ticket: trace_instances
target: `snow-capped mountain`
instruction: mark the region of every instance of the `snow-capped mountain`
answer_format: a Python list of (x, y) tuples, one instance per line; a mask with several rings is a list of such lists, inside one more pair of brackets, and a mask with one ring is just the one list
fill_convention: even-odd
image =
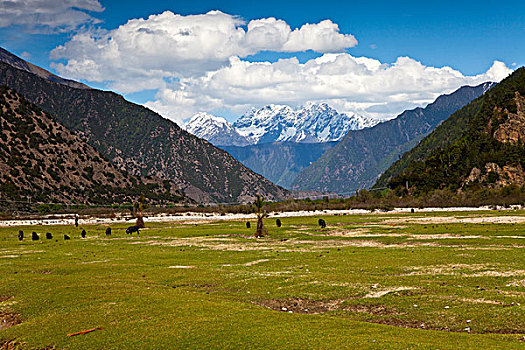
[(184, 128), (189, 132), (199, 137), (204, 139), (217, 146), (233, 145), (236, 146), (245, 146), (251, 144), (245, 137), (240, 135), (226, 119), (202, 112), (195, 115), (185, 124)]
[(313, 104), (295, 110), (288, 106), (282, 105), (269, 105), (258, 109), (254, 109), (239, 118), (233, 125), (236, 131), (254, 144), (282, 141), (302, 142), (311, 143), (334, 141), (339, 141), (349, 130), (357, 130), (373, 126), (379, 121), (355, 115), (340, 113), (325, 103)]

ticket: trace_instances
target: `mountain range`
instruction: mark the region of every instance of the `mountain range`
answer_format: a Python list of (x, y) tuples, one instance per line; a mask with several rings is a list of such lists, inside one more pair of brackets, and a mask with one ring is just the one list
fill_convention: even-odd
[(204, 113), (200, 113), (191, 118), (184, 126), (187, 131), (212, 143), (219, 146), (244, 146), (252, 144), (260, 144), (276, 142), (287, 142), (318, 143), (336, 141), (340, 140), (349, 130), (358, 130), (376, 125), (380, 121), (360, 116), (340, 113), (325, 103), (318, 103), (295, 109), (285, 105), (270, 105), (257, 109), (253, 108), (250, 112), (243, 115), (234, 123), (230, 123), (223, 118)]
[(116, 93), (87, 88), (83, 84), (79, 86), (54, 75), (36, 74), (31, 68), (27, 69), (12, 62), (20, 62), (21, 59), (3, 50), (0, 59), (0, 84), (14, 89), (28, 100), (52, 115), (62, 125), (93, 147), (118, 168), (136, 176), (154, 176), (173, 181), (184, 194), (196, 201), (205, 203), (216, 202), (232, 203), (252, 201), (259, 193), (269, 200), (278, 200), (288, 196), (288, 192), (247, 168), (226, 152), (199, 138), (183, 130), (173, 122), (142, 106), (129, 102)]
[(415, 194), (424, 193), (438, 189), (448, 189), (454, 192), (470, 188), (478, 189), (499, 188), (510, 185), (521, 186), (525, 185), (525, 147), (523, 142), (525, 138), (525, 68), (521, 67), (483, 95), (455, 113), (387, 170), (376, 186), (387, 184), (391, 188), (405, 188), (407, 184), (410, 192)]
[(248, 113), (242, 116), (233, 124), (223, 118), (204, 113), (198, 113), (187, 122), (184, 127), (188, 132), (200, 137), (225, 150), (246, 166), (276, 184), (285, 188), (289, 188), (299, 173), (319, 158), (325, 152), (332, 147), (350, 130), (359, 130), (376, 125), (379, 121), (354, 115), (340, 113), (325, 103), (321, 103), (295, 109), (284, 105), (270, 105), (257, 109), (253, 109)]
[(174, 184), (169, 181), (154, 177), (143, 178), (131, 175), (117, 168), (94, 149), (57, 122), (53, 117), (28, 101), (15, 91), (4, 86), (0, 86), (0, 123), (1, 127), (0, 160), (0, 196), (2, 200), (54, 202), (68, 203), (99, 204), (133, 202), (141, 195), (157, 202), (181, 202), (184, 198)]
[(424, 108), (418, 108), (406, 111), (395, 118), (366, 129), (348, 132), (340, 142), (321, 156), (318, 160), (301, 172), (294, 181), (291, 188), (295, 189), (325, 191), (330, 191), (342, 194), (349, 193), (372, 186), (384, 171), (405, 152), (417, 145), (419, 141), (433, 130), (453, 113), (484, 93), (494, 86), (494, 83), (485, 83), (474, 87), (464, 86), (450, 94), (439, 96), (435, 101)]

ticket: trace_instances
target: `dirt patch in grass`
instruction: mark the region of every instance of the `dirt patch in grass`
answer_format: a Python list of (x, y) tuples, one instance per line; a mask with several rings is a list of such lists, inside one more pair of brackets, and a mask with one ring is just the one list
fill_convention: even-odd
[(137, 244), (171, 246), (177, 247), (188, 246), (194, 246), (203, 249), (230, 251), (264, 251), (275, 250), (285, 252), (315, 252), (329, 248), (358, 247), (389, 248), (404, 248), (445, 246), (434, 242), (418, 242), (384, 243), (372, 239), (368, 240), (364, 239), (336, 239), (316, 240), (290, 239), (285, 241), (279, 240), (273, 240), (269, 238), (262, 239), (258, 239), (251, 237), (244, 241), (240, 241), (238, 237), (191, 237), (170, 239), (137, 241), (131, 242), (129, 244)]
[[(318, 237), (328, 236), (329, 237), (344, 237), (352, 238), (356, 237), (363, 238), (394, 237), (404, 237), (409, 236), (408, 234), (390, 233), (373, 233), (368, 229), (355, 229), (350, 231), (326, 230), (321, 234), (314, 234), (307, 232), (302, 232), (311, 236)], [(317, 233), (321, 230), (316, 230)]]
[(10, 310), (10, 306), (16, 303), (12, 296), (0, 296), (0, 331), (11, 327), (21, 323), (22, 321), (20, 314), (15, 313)]
[(341, 306), (345, 299), (327, 300), (315, 300), (296, 298), (290, 298), (288, 299), (272, 299), (256, 302), (255, 304), (277, 311), (293, 313), (312, 314), (320, 314), (341, 309)]
[(444, 265), (418, 266), (411, 267), (410, 272), (405, 275), (457, 275), (462, 274), (462, 270), (474, 271), (478, 271), (486, 269), (493, 269), (495, 265), (479, 264), (448, 264)]
[(486, 237), (477, 235), (464, 235), (444, 234), (410, 234), (408, 239), (411, 240), (426, 240), (433, 239), (431, 240), (438, 239), (490, 239), (490, 237)]
[(509, 286), (520, 287), (525, 287), (525, 279), (520, 279), (522, 280), (515, 280), (509, 283)]
[(467, 217), (443, 216), (431, 216), (427, 217), (406, 217), (392, 218), (385, 221), (385, 223), (389, 223), (393, 224), (398, 223), (427, 224), (435, 224), (458, 223), (481, 224), (502, 224), (525, 223), (525, 216), (489, 216)]
[(513, 306), (513, 303), (509, 304), (506, 304), (500, 301), (489, 300), (481, 298), (476, 299), (468, 298), (462, 298), (461, 301), (470, 303), (479, 304), (487, 304), (498, 305), (509, 306)]
[[(222, 264), (221, 266), (225, 267), (234, 266), (251, 266), (266, 262), (270, 261), (270, 259), (260, 259), (258, 260), (252, 261), (241, 264)], [(282, 260), (281, 258), (280, 260)]]
[(525, 276), (525, 270), (516, 270), (500, 271), (488, 270), (490, 271), (486, 271), (478, 272), (469, 276), (473, 277), (510, 277)]
[(4, 296), (0, 295), (0, 303), (6, 302), (7, 301), (13, 298), (12, 296)]
[(363, 313), (371, 315), (381, 316), (390, 315), (390, 316), (399, 314), (397, 311), (384, 305), (380, 304), (345, 305), (344, 302), (349, 299), (320, 300), (316, 300), (297, 298), (289, 298), (287, 299), (272, 299), (255, 302), (255, 304), (277, 311), (292, 313), (311, 314), (321, 314), (338, 310), (356, 313)]
[[(345, 306), (344, 310), (355, 313), (362, 313), (371, 315), (382, 316), (386, 316), (401, 315), (398, 311), (394, 309), (381, 304), (362, 304), (358, 305)], [(368, 322), (374, 322), (373, 320)]]
[(12, 312), (2, 311), (0, 311), (0, 331), (9, 328), (18, 324), (22, 323), (22, 319), (20, 315)]
[(413, 287), (392, 287), (394, 288), (389, 288), (375, 291), (371, 292), (364, 296), (364, 298), (379, 298), (388, 294), (393, 293), (416, 289)]
[(25, 348), (24, 344), (20, 342), (15, 339), (11, 340), (8, 340), (0, 339), (0, 350), (20, 350), (25, 349)]

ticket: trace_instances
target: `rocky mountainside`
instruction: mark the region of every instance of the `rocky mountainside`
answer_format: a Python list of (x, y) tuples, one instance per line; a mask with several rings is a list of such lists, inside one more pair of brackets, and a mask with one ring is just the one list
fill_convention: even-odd
[(405, 187), (407, 182), (412, 193), (423, 193), (436, 189), (462, 190), (467, 187), (496, 188), (511, 185), (525, 186), (525, 147), (523, 141), (525, 137), (525, 68), (522, 67), (482, 96), (457, 112), (437, 128), (416, 147), (388, 170), (390, 177), (382, 179), (392, 188)]
[(222, 117), (218, 117), (207, 113), (202, 112), (193, 116), (184, 126), (185, 130), (198, 137), (206, 140), (216, 146), (227, 146), (231, 145), (236, 146), (245, 146), (251, 144), (245, 137), (240, 135), (234, 128), (232, 124)]
[(494, 85), (493, 83), (486, 83), (475, 87), (465, 86), (450, 94), (439, 96), (435, 101), (424, 108), (418, 108), (404, 112), (394, 119), (382, 123), (370, 128), (356, 131), (351, 131), (333, 148), (327, 151), (324, 155), (298, 175), (292, 186), (293, 189), (326, 191), (332, 191), (338, 193), (352, 193), (356, 190), (371, 187), (386, 169), (405, 152), (417, 145), (419, 141), (433, 130), (444, 120), (453, 113), (484, 93)]
[(145, 179), (131, 175), (118, 169), (94, 149), (57, 122), (48, 114), (26, 100), (23, 96), (4, 86), (0, 86), (0, 177), (0, 199), (5, 200), (31, 201), (95, 204), (119, 203), (136, 201), (142, 193), (154, 202), (180, 202), (183, 198), (181, 194), (169, 181), (152, 178)]
[(232, 146), (223, 146), (221, 147), (249, 168), (262, 175), (271, 181), (285, 188), (289, 188), (296, 177), (301, 171), (314, 162), (324, 153), (331, 148), (335, 146), (337, 142), (313, 143), (278, 142), (268, 143), (252, 145), (242, 147)]
[(348, 131), (361, 129), (375, 125), (378, 121), (351, 114), (339, 113), (325, 103), (308, 105), (295, 110), (288, 106), (282, 105), (270, 105), (259, 109), (255, 109), (240, 117), (233, 125), (236, 131), (254, 144), (269, 143), (279, 141), (287, 141), (313, 143), (335, 141), (340, 140)]
[(223, 202), (230, 203), (252, 201), (258, 192), (268, 200), (282, 199), (287, 194), (285, 190), (273, 184), (263, 177), (247, 168), (226, 152), (183, 130), (177, 125), (145, 107), (128, 102), (121, 96), (114, 93), (92, 89), (81, 89), (48, 80), (29, 72), (14, 67), (4, 62), (0, 62), (0, 83), (15, 89), (36, 105), (49, 112), (63, 125), (86, 141), (118, 167), (134, 175), (145, 176), (155, 176), (175, 181), (187, 196), (199, 202)]

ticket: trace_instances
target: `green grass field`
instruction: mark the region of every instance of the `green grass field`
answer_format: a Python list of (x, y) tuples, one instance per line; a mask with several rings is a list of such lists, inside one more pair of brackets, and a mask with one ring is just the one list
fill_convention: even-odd
[[(0, 227), (0, 349), (70, 349), (271, 348), (468, 349), (525, 349), (525, 219), (525, 211), (492, 211), (487, 212), (388, 214), (325, 216), (328, 227), (322, 230), (317, 224), (318, 217), (282, 218), (283, 227), (277, 228), (272, 217), (265, 221), (270, 235), (261, 239), (253, 238), (254, 219), (251, 230), (246, 229), (244, 220), (201, 223), (148, 223), (139, 236), (126, 236), (124, 224), (114, 225), (112, 238), (105, 238), (105, 226), (95, 225), (76, 228), (68, 226)], [(18, 229), (23, 229), (27, 238), (33, 230), (41, 234), (41, 241), (17, 240)], [(72, 337), (66, 334), (94, 328), (104, 329)], [(89, 232), (86, 240), (79, 237), (83, 227)], [(45, 240), (44, 232), (52, 232), (54, 240)], [(64, 232), (73, 238), (69, 241), (62, 240)], [(481, 216), (492, 222), (481, 222)]]

